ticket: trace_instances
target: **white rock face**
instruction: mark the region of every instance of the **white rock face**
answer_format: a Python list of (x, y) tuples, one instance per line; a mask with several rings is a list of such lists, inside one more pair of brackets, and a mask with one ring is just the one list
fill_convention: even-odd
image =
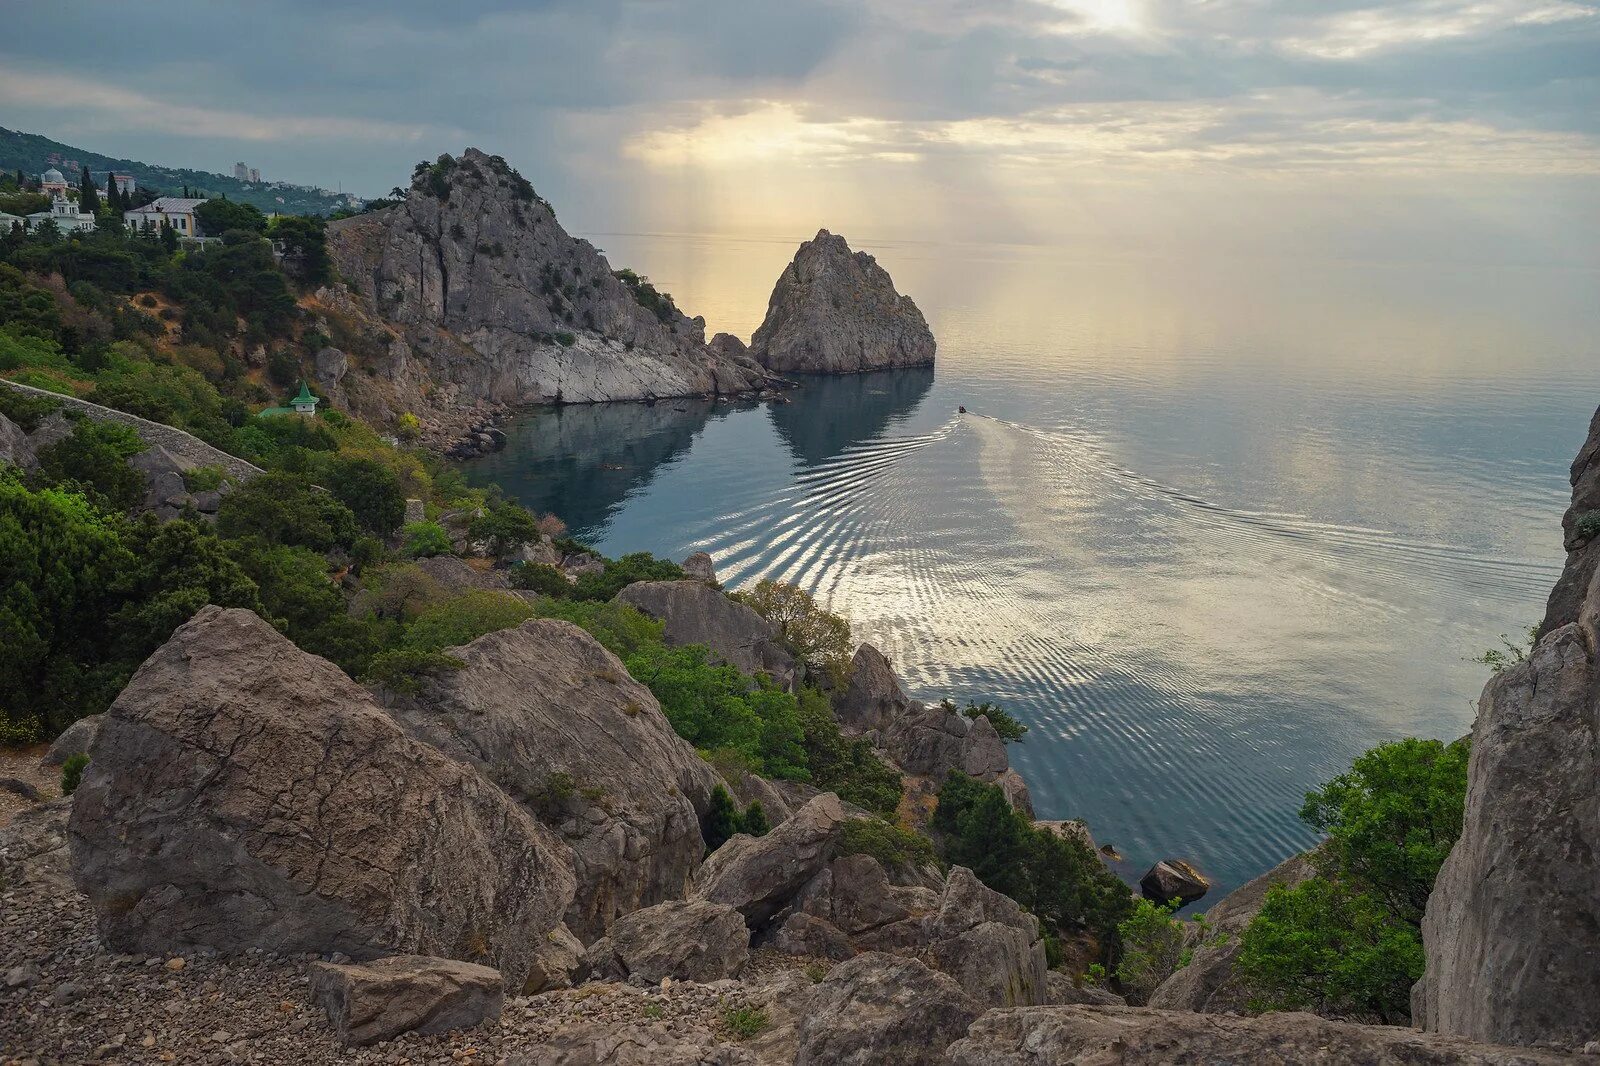
[(803, 243), (774, 286), (765, 320), (752, 337), (750, 352), (762, 366), (780, 373), (853, 373), (888, 368), (932, 365), (937, 347), (924, 317), (910, 297), (898, 294), (888, 273), (866, 252), (852, 252), (844, 238), (823, 229), (810, 241)]

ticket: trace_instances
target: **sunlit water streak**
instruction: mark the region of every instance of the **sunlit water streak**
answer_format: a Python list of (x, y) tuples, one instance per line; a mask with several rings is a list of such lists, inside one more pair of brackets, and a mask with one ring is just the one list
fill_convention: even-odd
[[(888, 654), (918, 697), (998, 700), (1031, 727), (1013, 753), (1043, 817), (1084, 817), (1138, 869), (1169, 854), (1194, 860), (1227, 889), (1312, 841), (1296, 814), (1302, 794), (1373, 743), (1405, 734), (1454, 738), (1467, 731), (1484, 670), (1466, 657), (1535, 619), (1559, 565), (1565, 469), (1600, 392), (1592, 314), (1487, 368), (1474, 353), (1488, 329), (1477, 306), (1462, 336), (1440, 337), (1432, 316), (1425, 359), (1393, 339), (1355, 360), (1329, 337), (1248, 337), (1230, 357), (1218, 321), (1129, 338), (1078, 305), (1061, 306), (1025, 336), (1005, 310), (956, 303), (931, 316), (941, 340), (940, 369), (811, 381), (784, 406), (617, 405), (530, 414), (513, 428), (510, 448), (468, 468), (542, 510), (556, 511), (607, 552), (710, 550), (727, 585), (773, 576), (811, 589)], [(919, 258), (892, 269), (926, 276), (911, 291), (956, 292), (937, 264)], [(693, 287), (646, 262), (683, 304)], [(1273, 345), (1293, 343), (1318, 358), (1283, 359)], [(1042, 270), (1030, 263), (1014, 284), (1036, 284)]]

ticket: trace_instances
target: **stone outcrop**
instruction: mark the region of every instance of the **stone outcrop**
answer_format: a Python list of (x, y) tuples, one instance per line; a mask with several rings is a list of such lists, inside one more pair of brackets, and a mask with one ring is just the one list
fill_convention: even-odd
[(834, 696), (834, 711), (844, 733), (867, 737), (884, 756), (911, 779), (909, 790), (922, 801), (913, 803), (913, 809), (931, 810), (932, 796), (954, 770), (1000, 786), (1014, 807), (1031, 817), (1033, 812), (1027, 787), (1021, 776), (1011, 769), (1004, 743), (986, 717), (968, 718), (944, 705), (926, 706), (908, 696), (888, 661), (872, 644), (862, 644), (853, 656), (848, 687)]
[(448, 651), (465, 665), (436, 676), (415, 699), (394, 699), (391, 712), (414, 736), (476, 766), (562, 835), (575, 854), (578, 889), (565, 920), (574, 933), (588, 942), (602, 935), (618, 915), (684, 895), (705, 850), (698, 820), (720, 778), (670, 726), (650, 691), (630, 677), (622, 663), (582, 629), (561, 620), (533, 619)]
[(749, 353), (766, 368), (781, 373), (853, 373), (888, 368), (932, 365), (937, 346), (923, 316), (910, 297), (898, 294), (888, 273), (866, 252), (852, 252), (844, 238), (823, 229), (800, 247), (773, 287), (765, 319), (753, 335)]
[(233, 487), (231, 482), (223, 481), (217, 489), (194, 491), (189, 489), (185, 476), (198, 469), (198, 464), (175, 453), (163, 445), (152, 445), (128, 459), (128, 464), (141, 473), (145, 479), (146, 491), (139, 509), (153, 513), (163, 520), (175, 519), (186, 509), (192, 509), (204, 516), (214, 516), (221, 504), (223, 495)]
[(120, 951), (152, 953), (207, 948), (229, 951), (257, 947), (284, 952), (343, 952), (359, 959), (401, 952), (494, 963), (513, 987), (521, 987), (535, 943), (558, 924), (574, 893), (571, 850), (478, 772), (411, 738), (336, 666), (301, 651), (249, 611), (205, 607), (146, 661), (106, 714), (74, 802), (69, 826), (75, 879), (95, 907), (103, 940)]
[(795, 1066), (930, 1066), (940, 1062), (943, 1049), (964, 1034), (983, 1009), (954, 980), (914, 959), (874, 952), (862, 954), (835, 967), (801, 1004)]
[(522, 988), (523, 994), (530, 995), (573, 987), (587, 971), (586, 948), (563, 922), (547, 933), (542, 942), (536, 942), (530, 961), (530, 968)]
[(1048, 1002), (1047, 965), (1038, 919), (1022, 911), (1017, 902), (984, 886), (970, 870), (960, 866), (952, 868), (937, 912), (925, 921), (929, 957), (938, 969), (954, 977), (975, 1000), (989, 1006), (1017, 1006)]
[[(655, 290), (620, 279), (596, 247), (563, 231), (551, 208), (503, 159), (469, 148), (459, 157), (420, 169), (401, 204), (330, 224), (327, 245), (340, 274), (356, 291), (352, 301), (385, 339), (373, 353), (345, 352), (349, 358), (368, 357), (380, 381), (370, 385), (365, 374), (347, 373), (341, 382), (358, 410), (393, 413), (406, 409), (425, 410), (422, 393), (428, 385), (435, 387), (434, 404), (589, 402), (741, 393), (765, 386), (767, 376), (750, 357), (705, 344), (703, 320), (687, 318)], [(336, 290), (329, 290), (328, 301), (339, 302)]]
[(30, 471), (37, 466), (37, 460), (27, 434), (16, 424), (0, 413), (0, 464), (10, 464)]
[(1176, 859), (1160, 860), (1150, 868), (1140, 880), (1140, 891), (1146, 899), (1165, 904), (1176, 901), (1181, 905), (1186, 905), (1203, 897), (1209, 889), (1211, 883), (1187, 861)]
[(70, 852), (68, 844), (67, 824), (72, 805), (72, 797), (65, 797), (19, 811), (0, 831), (0, 881), (9, 889), (30, 885), (41, 887), (56, 897), (72, 892)]
[(1244, 1063), (1277, 1066), (1360, 1064), (1375, 1066), (1543, 1066), (1572, 1061), (1569, 1056), (1557, 1052), (1501, 1047), (1421, 1033), (1410, 1028), (1361, 1025), (1331, 1021), (1305, 1013), (1279, 1013), (1250, 1017), (1100, 1006), (1042, 1006), (990, 1011), (974, 1021), (965, 1036), (947, 1047), (943, 1066), (1043, 1066), (1068, 1063), (1101, 1066), (1170, 1066), (1175, 1063)]
[(600, 980), (625, 980), (636, 976), (653, 984), (665, 979), (709, 982), (737, 976), (748, 960), (750, 935), (742, 914), (732, 907), (702, 900), (665, 902), (624, 916), (616, 921), (608, 935), (589, 947), (588, 964), (592, 974)]
[(73, 754), (87, 754), (91, 748), (104, 718), (103, 714), (94, 714), (78, 720), (61, 733), (50, 746), (40, 763), (46, 766), (60, 766)]
[(703, 551), (698, 551), (691, 554), (682, 561), (681, 567), (687, 577), (711, 585), (717, 584), (714, 562), (710, 554)]
[(673, 581), (639, 582), (628, 586), (616, 595), (616, 600), (664, 623), (664, 639), (671, 645), (699, 644), (709, 648), (716, 657), (747, 674), (765, 673), (785, 689), (794, 687), (800, 671), (794, 656), (783, 646), (776, 626), (750, 608), (697, 579)]
[(780, 912), (832, 859), (839, 833), (850, 816), (841, 800), (831, 792), (817, 796), (761, 838), (738, 834), (709, 856), (697, 874), (694, 897), (738, 908), (751, 928), (759, 928)]
[(1163, 981), (1150, 995), (1149, 1007), (1216, 1013), (1244, 1011), (1252, 994), (1235, 980), (1234, 962), (1240, 950), (1243, 931), (1260, 910), (1269, 889), (1276, 885), (1293, 887), (1316, 873), (1309, 854), (1298, 854), (1228, 894), (1205, 911), (1210, 934), (1192, 947), (1192, 960)]
[(343, 1044), (362, 1046), (393, 1039), (406, 1032), (429, 1034), (470, 1028), (499, 1019), (504, 999), (501, 975), (495, 969), (454, 960), (412, 955), (389, 957), (363, 963), (312, 963), (309, 970), (310, 992), (313, 1001), (323, 1008)]
[(1600, 573), (1596, 573), (1594, 543), (1583, 539), (1586, 518), (1600, 501), (1600, 416), (1598, 411), (1572, 470), (1573, 503), (1564, 520), (1569, 557), (1530, 657), (1495, 674), (1483, 690), (1473, 731), (1462, 833), (1439, 873), (1423, 919), (1426, 972), (1413, 991), (1413, 1017), (1426, 1030), (1503, 1043), (1581, 1047), (1600, 1038), (1600, 672), (1595, 661), (1600, 645)]

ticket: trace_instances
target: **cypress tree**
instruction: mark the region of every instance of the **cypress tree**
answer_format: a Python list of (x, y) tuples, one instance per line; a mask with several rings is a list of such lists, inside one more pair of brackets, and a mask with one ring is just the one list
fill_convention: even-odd
[(126, 209), (126, 204), (123, 196), (116, 181), (114, 173), (108, 171), (108, 179), (106, 197), (106, 208), (112, 216), (120, 218)]
[(98, 191), (93, 181), (89, 168), (85, 167), (81, 172), (79, 212), (94, 215), (99, 214), (100, 202)]
[(702, 823), (702, 831), (708, 853), (713, 852), (743, 828), (741, 814), (723, 785), (716, 785), (712, 791), (709, 809)]

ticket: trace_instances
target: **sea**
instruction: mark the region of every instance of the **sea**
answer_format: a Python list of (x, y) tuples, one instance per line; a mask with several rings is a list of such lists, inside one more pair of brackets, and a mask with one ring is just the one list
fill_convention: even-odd
[[(612, 556), (644, 550), (675, 559), (705, 549), (731, 588), (769, 577), (802, 585), (888, 655), (915, 697), (997, 702), (1029, 727), (1010, 755), (1029, 783), (1039, 818), (1083, 818), (1132, 879), (1160, 858), (1188, 859), (1215, 883), (1209, 902), (1317, 839), (1298, 814), (1305, 795), (1371, 746), (1408, 735), (1453, 740), (1468, 733), (1488, 669), (1474, 658), (1505, 641), (1524, 644), (1563, 561), (1559, 520), (1569, 497), (1568, 470), (1600, 397), (1600, 277), (1594, 270), (1508, 263), (1103, 257), (1050, 247), (875, 240), (853, 236), (921, 306), (939, 342), (936, 367), (804, 380), (779, 403), (667, 401), (530, 410), (509, 423), (507, 449), (466, 465), (469, 478), (566, 520), (573, 534)], [(632, 266), (709, 325), (748, 339), (802, 234), (749, 238), (679, 234), (590, 233), (615, 266)]]

